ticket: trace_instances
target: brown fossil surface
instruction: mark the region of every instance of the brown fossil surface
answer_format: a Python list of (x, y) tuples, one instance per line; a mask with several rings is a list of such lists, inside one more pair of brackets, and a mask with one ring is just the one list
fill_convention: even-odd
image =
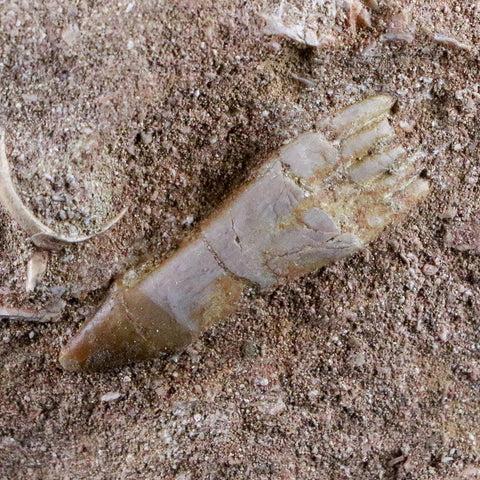
[[(480, 320), (480, 260), (475, 235), (480, 205), (478, 52), (480, 24), (476, 1), (293, 1), (283, 2), (226, 0), (196, 2), (185, 0), (6, 2), (0, 6), (0, 127), (6, 131), (6, 152), (16, 193), (37, 219), (66, 238), (96, 233), (125, 206), (128, 214), (103, 235), (50, 253), (45, 271), (26, 287), (29, 264), (36, 252), (27, 235), (0, 208), (0, 478), (59, 479), (271, 479), (462, 480), (479, 477)], [(229, 314), (178, 353), (101, 373), (67, 373), (58, 364), (58, 353), (94, 313), (119, 277), (129, 286), (192, 240), (230, 197), (254, 182), (259, 167), (275, 150), (285, 152), (303, 132), (321, 132), (329, 143), (352, 133), (331, 130), (324, 124), (343, 108), (379, 95), (396, 99), (387, 120), (396, 137), (332, 180), (320, 209), (341, 211), (346, 197), (362, 212), (362, 197), (345, 195), (387, 169), (408, 175), (409, 164), (423, 166), (419, 177), (430, 184), (430, 195), (401, 222), (386, 228), (358, 253), (276, 287), (247, 288)], [(204, 322), (212, 324), (234, 283), (225, 275)], [(164, 326), (173, 340), (186, 341), (185, 331), (167, 322)], [(314, 209), (304, 220), (314, 225), (326, 218)], [(266, 34), (263, 16), (273, 23), (279, 35)], [(370, 139), (390, 129), (381, 121)], [(296, 163), (297, 174), (309, 175), (308, 165)], [(350, 220), (346, 214), (336, 224), (341, 232)], [(133, 309), (139, 296), (123, 300)], [(125, 333), (116, 325), (109, 325), (119, 337)], [(356, 147), (345, 142), (344, 155)], [(385, 193), (393, 188), (385, 178)], [(282, 264), (269, 265), (281, 273)], [(53, 306), (56, 314), (43, 317)]]
[(102, 369), (157, 357), (162, 353), (180, 348), (193, 341), (206, 327), (223, 320), (233, 309), (243, 290), (250, 286), (266, 291), (356, 252), (428, 193), (428, 183), (415, 175), (415, 167), (399, 146), (390, 146), (395, 134), (386, 117), (394, 103), (393, 98), (384, 95), (372, 97), (344, 109), (325, 124), (337, 134), (330, 143), (321, 132), (302, 134), (263, 164), (253, 181), (230, 199), (200, 229), (199, 238), (188, 243), (166, 261), (134, 282), (134, 286), (115, 285), (113, 293), (105, 304), (61, 353), (60, 362), (67, 370)]

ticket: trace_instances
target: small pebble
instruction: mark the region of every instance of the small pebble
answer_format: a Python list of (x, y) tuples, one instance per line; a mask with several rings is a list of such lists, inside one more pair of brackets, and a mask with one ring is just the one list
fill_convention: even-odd
[(102, 396), (100, 400), (103, 402), (110, 402), (119, 400), (122, 396), (120, 392), (108, 392)]
[(414, 132), (415, 122), (411, 121), (410, 122), (404, 121), (400, 121), (399, 124), (400, 128), (402, 128), (405, 132), (410, 133)]
[(151, 132), (149, 131), (143, 131), (141, 132), (140, 133), (140, 139), (143, 144), (147, 145), (153, 142), (153, 136)]
[(471, 371), (469, 373), (470, 378), (475, 381), (476, 381), (480, 380), (480, 366), (473, 366), (471, 369)]
[(197, 423), (201, 421), (202, 420), (202, 416), (201, 415), (197, 413), (196, 415), (195, 413), (193, 417), (195, 422)]
[(266, 378), (257, 378), (254, 380), (254, 384), (258, 386), (268, 386), (269, 382), (270, 381)]
[(242, 349), (242, 353), (244, 358), (246, 359), (250, 359), (255, 358), (258, 354), (258, 348), (256, 344), (253, 342), (248, 340), (243, 344)]
[(350, 361), (350, 365), (353, 367), (362, 367), (365, 363), (366, 359), (365, 358), (365, 354), (363, 353), (358, 353), (352, 357)]
[(185, 226), (190, 226), (192, 225), (194, 221), (194, 217), (190, 215), (189, 215), (182, 221), (182, 225)]
[(425, 275), (430, 276), (434, 275), (438, 272), (439, 268), (434, 265), (430, 264), (425, 264), (423, 268), (423, 272)]
[(455, 218), (457, 214), (457, 209), (451, 205), (444, 210), (444, 212), (438, 215), (440, 219), (451, 219)]
[(66, 187), (69, 188), (74, 188), (78, 186), (78, 184), (74, 176), (70, 173), (66, 174), (64, 182)]
[(446, 342), (448, 340), (449, 334), (450, 333), (448, 328), (446, 325), (442, 325), (442, 326), (439, 333), (439, 337), (442, 342)]

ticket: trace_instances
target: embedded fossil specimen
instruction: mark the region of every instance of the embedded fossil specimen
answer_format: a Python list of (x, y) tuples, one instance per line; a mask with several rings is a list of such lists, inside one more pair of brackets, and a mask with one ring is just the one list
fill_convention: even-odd
[(304, 133), (280, 150), (263, 165), (255, 179), (236, 194), (209, 220), (202, 225), (199, 236), (187, 244), (152, 272), (137, 279), (133, 284), (119, 281), (107, 300), (94, 316), (61, 353), (60, 362), (68, 370), (99, 369), (152, 358), (163, 352), (184, 347), (211, 325), (232, 313), (238, 300), (245, 288), (255, 286), (263, 291), (353, 253), (377, 236), (385, 226), (401, 216), (428, 192), (428, 183), (415, 176), (415, 166), (402, 147), (394, 143), (394, 131), (387, 119), (394, 101), (390, 96), (378, 95), (351, 106), (324, 122), (324, 133)]

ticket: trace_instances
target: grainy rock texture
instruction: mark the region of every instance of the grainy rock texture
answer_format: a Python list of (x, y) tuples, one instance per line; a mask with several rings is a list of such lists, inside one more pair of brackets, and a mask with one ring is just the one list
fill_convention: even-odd
[[(285, 22), (307, 22), (311, 31), (327, 25), (333, 41), (312, 49), (293, 39), (264, 35), (260, 13), (276, 14), (278, 5), (272, 1), (57, 1), (6, 1), (0, 4), (0, 123), (7, 132), (7, 153), (19, 194), (41, 220), (67, 235), (93, 233), (127, 205), (130, 212), (112, 230), (87, 242), (50, 254), (46, 273), (33, 291), (25, 291), (27, 264), (35, 251), (27, 236), (0, 210), (0, 308), (25, 312), (45, 309), (57, 312), (48, 323), (0, 320), (0, 478), (150, 479), (471, 479), (480, 478), (480, 258), (478, 248), (479, 177), (479, 7), (474, 1), (368, 1), (372, 27), (354, 29), (349, 15), (339, 12), (332, 25), (322, 2), (292, 1), (298, 11), (285, 10)], [(105, 296), (112, 279), (130, 269), (164, 259), (237, 187), (245, 182), (267, 155), (300, 132), (321, 129), (320, 120), (343, 106), (381, 92), (398, 98), (394, 113), (412, 151), (418, 151), (433, 193), (402, 225), (387, 230), (367, 251), (268, 293), (247, 292), (237, 312), (178, 355), (101, 374), (66, 374), (57, 363), (59, 349)]]

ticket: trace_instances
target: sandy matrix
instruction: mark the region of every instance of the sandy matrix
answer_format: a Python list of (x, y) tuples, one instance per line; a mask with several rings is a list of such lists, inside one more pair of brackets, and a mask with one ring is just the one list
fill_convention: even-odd
[[(129, 213), (112, 230), (90, 241), (51, 253), (46, 274), (33, 292), (25, 292), (27, 264), (35, 250), (27, 235), (0, 209), (0, 307), (62, 311), (48, 321), (0, 320), (0, 479), (282, 479), (408, 479), (480, 479), (480, 123), (478, 113), (480, 98), (480, 6), (473, 1), (380, 1), (370, 10), (372, 27), (353, 30), (340, 18), (331, 26), (335, 42), (313, 49), (292, 40), (264, 35), (260, 12), (273, 13), (278, 5), (268, 1), (64, 1), (0, 0), (0, 123), (6, 130), (6, 148), (17, 190), (36, 216), (63, 234), (92, 234), (126, 205)], [(98, 305), (115, 277), (145, 262), (156, 262), (172, 253), (233, 190), (246, 181), (268, 154), (300, 132), (318, 129), (324, 115), (378, 92), (397, 97), (393, 122), (406, 148), (419, 152), (420, 174), (431, 182), (431, 194), (403, 223), (389, 229), (362, 253), (263, 295), (252, 291), (245, 295), (237, 313), (212, 329), (182, 353), (101, 374), (73, 374), (62, 371), (57, 360), (60, 349)], [(306, 0), (294, 4), (309, 14), (322, 10)], [(318, 28), (323, 17), (298, 18), (291, 22), (312, 22)]]

